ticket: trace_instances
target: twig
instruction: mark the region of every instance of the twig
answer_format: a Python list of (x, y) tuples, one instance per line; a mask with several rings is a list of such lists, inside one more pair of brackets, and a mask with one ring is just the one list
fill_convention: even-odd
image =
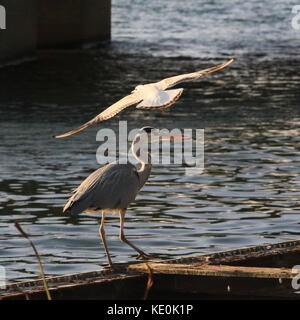
[(148, 279), (146, 289), (144, 295), (143, 300), (147, 300), (148, 298), (149, 292), (152, 287), (154, 283), (153, 271), (150, 266), (147, 263), (145, 264), (149, 272), (148, 273)]
[(46, 280), (42, 263), (38, 252), (35, 246), (26, 233), (22, 228), (20, 224), (19, 224), (16, 220), (14, 224), (17, 229), (22, 235), (22, 236), (28, 240), (30, 244), (33, 249), (37, 259), (40, 271), (40, 272), (43, 282), (47, 297), (48, 300), (52, 300), (49, 290), (48, 284)]

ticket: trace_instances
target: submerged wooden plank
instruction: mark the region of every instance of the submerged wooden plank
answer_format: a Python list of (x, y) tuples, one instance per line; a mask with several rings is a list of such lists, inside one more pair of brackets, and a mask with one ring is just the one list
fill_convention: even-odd
[(300, 295), (295, 292), (291, 285), (291, 279), (257, 278), (232, 276), (228, 277), (220, 276), (172, 274), (158, 274), (154, 273), (154, 283), (149, 296), (152, 299), (157, 299), (160, 297), (187, 299), (268, 299), (300, 299)]
[[(146, 281), (146, 277), (141, 274), (136, 274), (128, 273), (125, 266), (121, 265), (113, 270), (103, 270), (87, 272), (51, 277), (46, 277), (51, 294), (57, 299), (68, 299), (75, 296), (78, 299), (88, 298), (90, 299), (94, 297), (104, 299), (108, 297), (115, 299), (119, 298), (126, 294), (130, 300), (130, 292), (128, 292), (127, 287), (132, 285), (132, 283), (136, 283), (137, 290), (132, 290), (132, 296), (136, 296), (136, 291), (140, 290), (140, 295), (144, 294), (138, 284), (142, 282), (142, 288), (144, 288)], [(26, 297), (32, 299), (45, 299), (45, 292), (42, 279), (37, 279), (35, 280), (26, 281), (9, 284), (5, 290), (0, 291), (0, 299), (26, 299)]]
[[(106, 278), (83, 280), (71, 283), (61, 282), (55, 285), (53, 282), (49, 281), (49, 289), (53, 300), (84, 299), (99, 299), (103, 300), (107, 299), (111, 300), (116, 299), (138, 299), (142, 298), (146, 287), (147, 277), (140, 274), (135, 275), (131, 275), (115, 276)], [(19, 286), (14, 290), (10, 287), (8, 292), (2, 295), (0, 293), (0, 300), (37, 300), (46, 299), (46, 294), (44, 289), (38, 281), (38, 286)]]
[[(174, 259), (167, 260), (163, 262), (169, 264), (179, 263), (200, 264), (228, 264), (237, 262), (241, 262), (246, 267), (248, 262), (253, 266), (255, 266), (255, 260), (261, 258), (266, 258), (260, 262), (259, 262), (257, 266), (264, 266), (263, 261), (268, 263), (267, 258), (270, 257), (274, 257), (282, 258), (284, 255), (287, 259), (291, 255), (295, 255), (294, 261), (289, 263), (291, 267), (292, 266), (298, 264), (298, 252), (300, 256), (300, 240), (293, 240), (291, 241), (287, 241), (271, 244), (260, 245), (228, 250), (224, 251), (207, 254), (202, 254), (197, 256)], [(288, 267), (288, 265), (284, 265), (284, 263), (281, 263), (282, 267)], [(274, 266), (274, 260), (272, 260), (272, 264), (270, 266)]]
[[(55, 284), (72, 283), (87, 280), (109, 278), (114, 276), (118, 276), (122, 275), (121, 271), (116, 273), (110, 270), (101, 270), (97, 271), (93, 271), (71, 274), (64, 275), (62, 276), (58, 276), (46, 277), (47, 281), (51, 287), (57, 285)], [(34, 279), (36, 280), (31, 280), (12, 283), (7, 286), (7, 291), (20, 290), (34, 288), (39, 287), (43, 287), (43, 283), (42, 279)], [(125, 269), (122, 269), (124, 274)]]
[[(261, 278), (265, 278), (292, 279), (294, 275), (292, 274), (291, 269), (283, 268), (266, 268), (244, 267), (235, 266), (217, 265), (208, 265), (210, 264), (202, 265), (177, 264), (151, 263), (147, 263), (154, 273), (162, 274), (199, 275), (203, 276), (226, 277), (240, 277)], [(130, 265), (128, 269), (132, 271), (148, 273), (148, 269), (146, 264)]]
[[(283, 268), (260, 268), (217, 265), (207, 265), (171, 264), (147, 263), (154, 275), (154, 285), (150, 294), (150, 298), (166, 297), (200, 299), (292, 299), (300, 299), (300, 295), (297, 295), (291, 284), (293, 276), (291, 269)], [(145, 263), (128, 267), (132, 270), (140, 272), (147, 273), (147, 268)]]
[[(299, 299), (300, 295), (297, 295), (291, 285), (291, 280), (293, 276), (291, 268), (300, 262), (300, 240), (281, 242), (280, 243), (237, 249), (185, 258), (151, 262), (147, 263), (154, 272), (154, 284), (148, 297), (155, 299), (170, 297), (184, 299), (189, 297), (194, 299), (219, 298), (225, 299), (238, 298), (284, 298)], [(118, 265), (114, 270), (94, 271), (47, 278), (52, 295), (54, 299), (141, 299), (145, 290), (149, 271), (145, 263), (129, 265)], [(44, 287), (41, 280), (33, 280), (9, 285), (6, 291), (0, 291), (0, 299), (45, 299)]]

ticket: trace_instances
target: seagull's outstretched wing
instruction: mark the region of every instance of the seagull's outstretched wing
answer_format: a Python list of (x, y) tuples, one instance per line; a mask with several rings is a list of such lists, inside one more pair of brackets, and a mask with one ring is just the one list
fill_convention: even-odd
[(139, 103), (142, 100), (133, 94), (126, 96), (117, 102), (106, 109), (98, 115), (89, 121), (79, 127), (75, 129), (60, 135), (54, 136), (54, 138), (61, 138), (65, 137), (70, 136), (81, 131), (90, 126), (100, 122), (108, 119), (114, 116), (121, 111), (126, 108), (132, 105)]
[(165, 90), (174, 86), (182, 82), (190, 81), (195, 80), (206, 74), (214, 72), (220, 70), (229, 65), (236, 59), (234, 58), (233, 58), (222, 64), (206, 69), (191, 73), (187, 74), (184, 74), (167, 78), (160, 81), (154, 84), (160, 89)]

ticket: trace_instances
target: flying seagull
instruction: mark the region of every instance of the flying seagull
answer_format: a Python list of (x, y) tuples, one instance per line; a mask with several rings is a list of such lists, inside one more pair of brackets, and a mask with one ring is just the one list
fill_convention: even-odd
[(92, 119), (79, 127), (75, 129), (60, 135), (54, 136), (54, 138), (61, 138), (70, 136), (83, 130), (90, 126), (111, 118), (124, 109), (135, 104), (137, 109), (157, 109), (162, 110), (168, 108), (172, 105), (179, 99), (183, 92), (183, 88), (167, 90), (182, 82), (191, 81), (195, 80), (207, 74), (220, 70), (229, 65), (236, 59), (233, 58), (224, 63), (210, 68), (195, 72), (171, 77), (162, 80), (158, 82), (142, 85), (138, 85), (131, 93), (109, 107)]

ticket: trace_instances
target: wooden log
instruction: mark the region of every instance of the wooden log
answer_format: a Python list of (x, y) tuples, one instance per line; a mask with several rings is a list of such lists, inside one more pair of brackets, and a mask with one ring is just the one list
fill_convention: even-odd
[[(296, 275), (292, 273), (292, 266), (299, 264), (300, 246), (300, 240), (238, 249), (190, 257), (160, 261), (155, 261), (147, 263), (153, 272), (153, 286), (149, 292), (149, 299), (173, 298), (180, 299), (190, 298), (195, 299), (282, 299), (300, 299), (300, 296), (292, 286), (291, 280)], [(145, 263), (129, 265), (124, 264), (113, 270), (88, 272), (48, 278), (49, 288), (54, 299), (140, 299), (144, 296), (149, 270)], [(34, 280), (9, 285), (5, 291), (0, 292), (0, 299), (45, 299), (46, 295), (41, 280)]]
[[(210, 264), (203, 265), (177, 264), (151, 263), (148, 263), (149, 267), (153, 270), (154, 273), (161, 274), (188, 275), (215, 276), (213, 277), (239, 277), (262, 278), (292, 279), (294, 276), (292, 273), (291, 269), (283, 268), (261, 268), (237, 266), (217, 265), (208, 265)], [(148, 273), (148, 269), (146, 264), (138, 264), (136, 265), (131, 265), (127, 268), (131, 271), (139, 272)]]

